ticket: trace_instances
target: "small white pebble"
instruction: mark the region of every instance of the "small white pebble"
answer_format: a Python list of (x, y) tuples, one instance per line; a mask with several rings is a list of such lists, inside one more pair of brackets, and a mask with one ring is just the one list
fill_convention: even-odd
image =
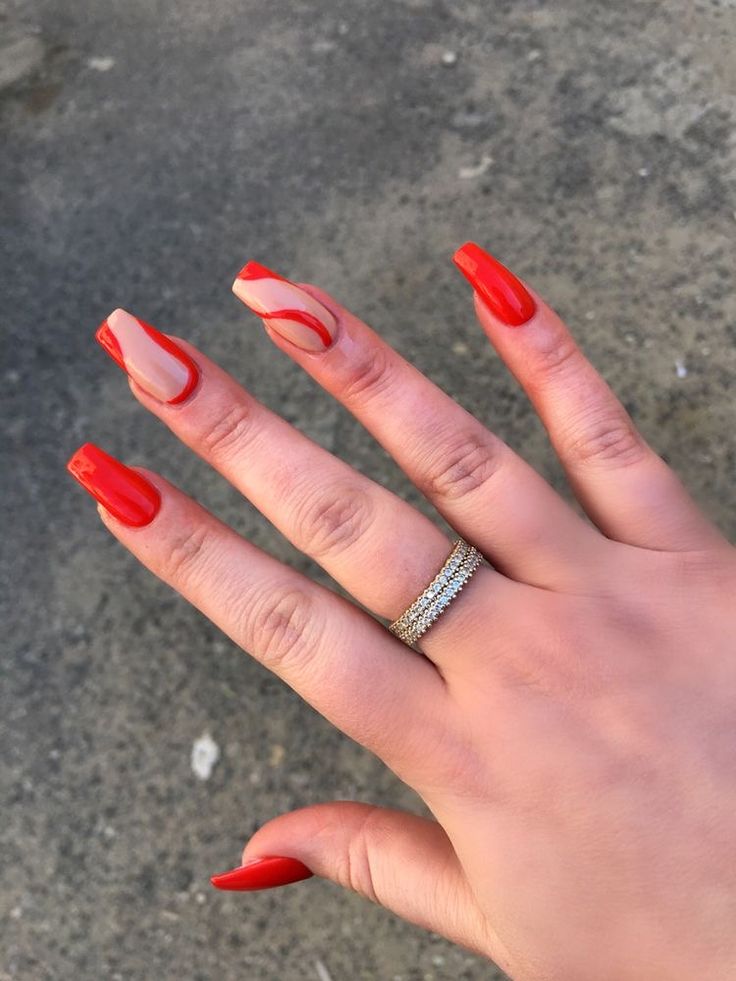
[(337, 46), (334, 41), (327, 39), (317, 39), (312, 45), (312, 51), (317, 54), (324, 54), (333, 52)]
[(200, 905), (205, 904), (206, 900), (205, 894), (201, 892), (197, 892), (195, 898), (196, 902)]
[(492, 157), (488, 155), (484, 155), (479, 163), (471, 166), (461, 167), (458, 172), (458, 177), (463, 180), (468, 180), (475, 179), (485, 174), (494, 162)]
[(535, 62), (540, 58), (542, 53), (537, 49), (533, 49), (528, 52), (527, 57), (527, 62)]
[(109, 56), (101, 56), (99, 57), (93, 57), (89, 58), (87, 64), (89, 68), (101, 72), (106, 72), (115, 66), (115, 59)]
[(456, 52), (451, 50), (447, 50), (443, 52), (441, 57), (442, 63), (446, 66), (452, 66), (456, 64), (458, 59), (458, 56)]
[(675, 366), (676, 374), (679, 379), (683, 379), (687, 377), (688, 374), (688, 370), (684, 363), (682, 359), (675, 359)]
[(650, 174), (650, 170), (646, 167), (642, 167), (637, 171), (638, 175), (642, 178), (647, 178)]
[(315, 970), (319, 981), (332, 981), (331, 975), (322, 960), (317, 960), (315, 963)]
[(191, 753), (191, 767), (196, 776), (201, 780), (208, 780), (220, 756), (220, 751), (219, 747), (208, 733), (204, 733), (200, 738), (194, 741)]
[(585, 312), (585, 319), (589, 321), (591, 321), (595, 320), (595, 311), (591, 310)]
[(21, 919), (22, 914), (22, 908), (19, 906), (14, 906), (10, 911), (10, 917), (15, 920)]
[(453, 353), (457, 354), (462, 356), (467, 354), (469, 349), (466, 343), (462, 341), (457, 341), (453, 343), (452, 348)]

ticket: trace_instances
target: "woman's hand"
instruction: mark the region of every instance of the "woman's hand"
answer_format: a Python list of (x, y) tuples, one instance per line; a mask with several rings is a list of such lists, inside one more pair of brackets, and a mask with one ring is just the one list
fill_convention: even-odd
[[(466, 245), (455, 259), (474, 286), (477, 315), (490, 340), (533, 401), (590, 522), (579, 516), (516, 454), (382, 342), (367, 326), (315, 287), (297, 286), (250, 262), (233, 288), (263, 318), (271, 339), (362, 421), (451, 525), (489, 559), (420, 641), (424, 657), (405, 646), (371, 616), (253, 547), (157, 475), (124, 467), (88, 445), (74, 455), (69, 467), (101, 503), (102, 521), (125, 546), (349, 735), (377, 754), (425, 799), (437, 822), (357, 803), (325, 803), (273, 819), (244, 848), (245, 867), (216, 881), (224, 888), (250, 888), (302, 878), (311, 870), (492, 958), (517, 979), (733, 979), (736, 958), (736, 555), (641, 436), (552, 310), (477, 246)], [(190, 345), (158, 333), (120, 310), (99, 330), (98, 339), (129, 374), (135, 397), (242, 492), (276, 527), (378, 617), (394, 619), (420, 594), (446, 559), (452, 544), (424, 515), (296, 432)]]

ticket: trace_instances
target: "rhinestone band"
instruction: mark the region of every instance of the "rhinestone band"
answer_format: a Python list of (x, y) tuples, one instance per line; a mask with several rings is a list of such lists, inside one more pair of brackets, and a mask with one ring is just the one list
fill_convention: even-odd
[(448, 558), (438, 573), (423, 592), (389, 628), (399, 639), (409, 646), (413, 646), (444, 612), (470, 579), (483, 561), (482, 553), (460, 538), (455, 544)]

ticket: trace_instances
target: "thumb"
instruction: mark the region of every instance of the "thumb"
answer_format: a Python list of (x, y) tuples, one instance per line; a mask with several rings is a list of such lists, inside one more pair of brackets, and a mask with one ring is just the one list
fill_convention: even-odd
[(479, 916), (478, 910), (450, 841), (438, 823), (403, 812), (354, 802), (333, 802), (307, 807), (275, 818), (259, 829), (244, 849), (242, 867), (211, 880), (218, 888), (241, 889), (265, 888), (307, 878), (310, 872), (352, 890), (408, 920), (471, 947), (475, 946)]

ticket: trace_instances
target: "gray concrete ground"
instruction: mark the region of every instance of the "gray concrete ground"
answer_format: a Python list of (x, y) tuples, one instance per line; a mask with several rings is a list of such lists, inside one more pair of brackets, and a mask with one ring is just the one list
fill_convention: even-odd
[[(100, 526), (93, 506), (62, 470), (66, 457), (89, 438), (125, 459), (159, 469), (254, 541), (303, 569), (311, 568), (274, 531), (132, 400), (122, 376), (91, 341), (100, 317), (119, 303), (194, 341), (273, 407), (335, 452), (416, 501), (416, 495), (363, 431), (278, 352), (229, 293), (231, 277), (247, 256), (330, 289), (561, 486), (560, 474), (530, 407), (483, 340), (471, 314), (469, 291), (448, 262), (454, 246), (471, 236), (487, 244), (556, 304), (661, 452), (677, 467), (705, 508), (733, 535), (735, 316), (733, 289), (736, 152), (736, 6), (732, 0), (615, 3), (610, 0), (243, 0), (104, 3), (82, 0), (7, 0), (0, 8), (0, 157), (3, 354), (2, 398), (3, 631), (0, 979), (275, 979), (420, 981), (493, 978), (488, 964), (321, 881), (262, 895), (217, 894), (208, 887), (208, 874), (236, 862), (244, 840), (267, 817), (309, 802), (344, 796), (414, 808), (418, 802), (376, 760), (344, 738), (127, 555)], [(223, 753), (209, 781), (198, 781), (189, 765), (192, 743), (208, 731)]]

